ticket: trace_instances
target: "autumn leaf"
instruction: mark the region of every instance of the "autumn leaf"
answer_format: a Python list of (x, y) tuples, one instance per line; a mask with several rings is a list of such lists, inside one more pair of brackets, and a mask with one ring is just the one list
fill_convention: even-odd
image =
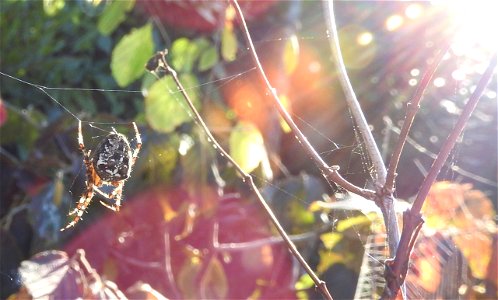
[(441, 265), (439, 261), (439, 256), (435, 240), (431, 239), (426, 239), (421, 243), (417, 243), (417, 252), (423, 255), (412, 255), (411, 260), (411, 267), (407, 274), (406, 281), (423, 288), (427, 291), (431, 293), (435, 292), (439, 286), (441, 281)]
[(230, 153), (232, 157), (246, 173), (254, 171), (267, 155), (266, 149), (264, 145), (264, 141), (262, 135), (256, 126), (249, 122), (239, 122), (232, 131), (229, 141), (230, 147)]
[(485, 278), (488, 266), (492, 253), (492, 235), (496, 230), (496, 226), (493, 220), (495, 213), (491, 200), (483, 193), (477, 190), (473, 190), (471, 185), (467, 184), (459, 184), (445, 181), (436, 183), (432, 186), (425, 203), (423, 209), (426, 219), (426, 226), (439, 231), (443, 231), (452, 238), (467, 260), (473, 275), (477, 278), (481, 279)]
[(214, 256), (209, 262), (208, 266), (206, 271), (200, 282), (200, 294), (202, 298), (209, 299), (222, 299), (227, 297), (228, 291), (228, 280), (224, 271), (223, 266), (219, 260)]
[(196, 285), (195, 279), (200, 271), (202, 266), (201, 265), (201, 260), (197, 257), (193, 257), (186, 260), (179, 272), (177, 278), (177, 283), (179, 288), (182, 293), (183, 297), (187, 299), (191, 299), (200, 298), (197, 292), (198, 288)]
[(487, 269), (492, 253), (492, 238), (487, 234), (477, 231), (464, 234), (459, 234), (452, 236), (455, 243), (462, 252), (464, 256), (467, 260), (473, 276), (480, 279), (484, 279), (486, 277)]

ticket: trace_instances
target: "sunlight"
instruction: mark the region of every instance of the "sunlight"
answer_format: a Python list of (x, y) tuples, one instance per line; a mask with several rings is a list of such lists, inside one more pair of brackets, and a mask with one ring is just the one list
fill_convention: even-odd
[(404, 20), (402, 16), (396, 14), (387, 18), (386, 22), (385, 23), (386, 29), (389, 31), (394, 31), (402, 26), (404, 22)]
[(460, 51), (465, 52), (474, 46), (478, 46), (491, 51), (496, 51), (498, 48), (498, 40), (496, 37), (496, 14), (498, 11), (498, 1), (487, 0), (475, 1), (470, 1), (461, 0), (457, 1), (450, 1), (436, 2), (435, 4), (442, 4), (447, 7), (456, 25), (460, 27), (459, 31), (456, 36), (454, 48)]

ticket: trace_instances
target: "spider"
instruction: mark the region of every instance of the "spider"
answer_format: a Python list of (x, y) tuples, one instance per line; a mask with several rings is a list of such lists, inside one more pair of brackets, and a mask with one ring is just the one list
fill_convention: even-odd
[[(128, 139), (122, 134), (118, 133), (115, 129), (102, 140), (94, 150), (86, 150), (83, 140), (82, 129), (82, 124), (80, 120), (78, 128), (78, 139), (79, 147), (83, 154), (83, 159), (86, 169), (86, 189), (80, 198), (75, 209), (69, 212), (69, 216), (74, 216), (73, 220), (65, 227), (60, 230), (62, 231), (76, 225), (82, 218), (83, 213), (85, 212), (96, 192), (106, 198), (114, 201), (114, 205), (109, 205), (100, 200), (100, 203), (106, 207), (114, 211), (119, 211), (121, 203), (121, 199), (125, 180), (130, 177), (132, 168), (135, 163), (142, 144), (141, 138), (135, 122), (133, 122), (137, 143), (136, 148), (132, 151)], [(115, 189), (109, 194), (104, 192), (99, 188), (103, 186), (111, 186)]]

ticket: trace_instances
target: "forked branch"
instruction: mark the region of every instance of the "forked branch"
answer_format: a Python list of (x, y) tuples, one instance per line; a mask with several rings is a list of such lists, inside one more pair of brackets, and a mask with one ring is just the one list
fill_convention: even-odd
[(329, 0), (324, 2), (324, 9), (327, 21), (327, 26), (329, 33), (329, 40), (334, 60), (337, 66), (338, 76), (345, 95), (346, 101), (356, 124), (358, 126), (361, 137), (365, 144), (365, 147), (374, 167), (377, 176), (374, 183), (376, 196), (374, 199), (376, 203), (381, 209), (387, 233), (390, 255), (393, 256), (396, 251), (399, 240), (399, 231), (394, 206), (394, 199), (392, 189), (385, 189), (384, 187), (386, 180), (386, 169), (382, 157), (374, 139), (348, 76), (343, 59), (340, 47), (338, 34), (335, 19), (333, 1)]
[(403, 282), (407, 272), (409, 258), (419, 231), (423, 221), (420, 211), (431, 187), (457, 141), (482, 95), (493, 76), (497, 63), (497, 57), (495, 52), (486, 70), (479, 81), (475, 90), (469, 99), (455, 125), (442, 147), (429, 172), (419, 190), (411, 209), (404, 213), (404, 226), (401, 238), (394, 261), (390, 263), (386, 273), (386, 287), (383, 294), (383, 299), (395, 299), (400, 286)]
[(262, 66), (256, 51), (241, 9), (237, 1), (238, 0), (230, 0), (230, 2), (234, 7), (242, 28), (243, 36), (249, 50), (249, 53), (257, 69), (261, 82), (268, 92), (273, 103), (281, 116), (289, 126), (291, 130), (306, 152), (314, 162), (326, 179), (338, 184), (347, 190), (353, 193), (358, 194), (370, 200), (373, 200), (375, 196), (375, 192), (370, 190), (360, 188), (349, 182), (338, 173), (338, 167), (336, 166), (329, 167), (312, 146), (306, 137), (295, 123), (292, 118), (283, 105), (277, 93), (276, 89), (273, 88)]
[(401, 154), (407, 139), (416, 114), (418, 111), (423, 96), (437, 68), (450, 47), (451, 43), (448, 41), (439, 51), (436, 56), (428, 66), (415, 92), (411, 101), (407, 103), (405, 119), (396, 144), (393, 151), (389, 164), (386, 181), (384, 186), (385, 190), (393, 190), (397, 168)]
[(365, 147), (375, 169), (377, 176), (375, 183), (383, 185), (385, 183), (386, 171), (382, 157), (374, 139), (370, 129), (349, 79), (344, 62), (342, 57), (334, 14), (333, 1), (329, 0), (324, 2), (325, 13), (329, 32), (329, 40), (335, 62), (338, 69), (338, 76), (345, 95), (346, 101), (364, 142), (365, 143)]

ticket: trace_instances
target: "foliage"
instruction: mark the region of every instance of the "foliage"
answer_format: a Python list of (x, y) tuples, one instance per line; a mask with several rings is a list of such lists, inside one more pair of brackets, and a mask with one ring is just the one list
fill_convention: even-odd
[[(314, 298), (314, 288), (307, 276), (297, 272), (289, 254), (231, 166), (199, 132), (174, 81), (168, 76), (158, 79), (146, 72), (144, 66), (155, 50), (169, 48), (168, 58), (211, 130), (244, 170), (255, 175), (264, 195), (287, 232), (293, 236), (300, 251), (334, 290), (353, 293), (362, 262), (365, 237), (382, 233), (374, 217), (357, 209), (324, 209), (309, 206), (316, 201), (335, 201), (336, 188), (325, 183), (289, 132), (288, 125), (276, 115), (247, 58), (232, 11), (217, 2), (186, 3), (189, 12), (210, 22), (188, 28), (190, 18), (180, 13), (185, 7), (166, 3), (152, 9), (162, 21), (149, 17), (151, 1), (22, 1), (9, 0), (1, 2), (0, 35), (1, 71), (20, 79), (54, 89), (45, 89), (52, 99), (35, 85), (23, 84), (1, 75), (0, 125), (2, 273), (17, 279), (2, 285), (1, 299), (7, 297), (23, 284), (19, 298), (34, 285), (51, 281), (79, 291), (94, 291), (91, 287), (77, 287), (88, 276), (106, 276), (128, 295), (151, 295), (175, 298)], [(248, 15), (257, 18), (251, 24), (265, 69), (288, 109), (324, 158), (348, 171), (344, 176), (361, 186), (369, 184), (369, 167), (344, 104), (329, 58), (327, 40), (322, 35), (319, 3), (277, 2), (255, 4), (248, 0), (243, 6)], [(375, 10), (365, 4), (339, 3), (342, 43), (356, 89), (375, 134), (389, 152), (395, 127), (381, 131), (386, 115), (398, 121), (405, 110), (401, 104), (410, 96), (411, 71), (432, 54), (430, 50), (407, 47), (421, 38), (416, 31), (393, 37), (382, 28), (367, 27), (382, 21), (389, 12), (403, 11), (405, 4), (386, 3), (387, 10)], [(427, 238), (417, 246), (422, 253), (436, 253), (441, 240), (458, 248), (472, 273), (471, 288), (497, 281), (491, 270), (496, 250), (495, 206), (484, 193), (467, 185), (444, 182), (435, 185), (425, 207)], [(130, 121), (137, 121), (145, 144), (124, 193), (123, 211), (103, 216), (104, 210), (93, 207), (71, 234), (62, 236), (59, 230), (83, 190), (85, 179), (76, 137), (77, 118), (94, 123), (84, 129), (90, 149), (110, 127), (131, 137)], [(401, 165), (397, 191), (401, 196), (412, 196), (421, 181), (414, 160), (428, 167), (431, 159), (427, 153), (436, 151), (466, 97), (452, 92), (456, 87), (471, 89), (473, 73), (467, 81), (431, 91), (412, 135), (427, 148), (410, 147)], [(496, 103), (489, 97), (478, 109), (477, 118), (472, 120), (465, 135), (472, 147), (463, 142), (455, 155), (457, 165), (496, 181), (496, 168), (486, 158), (496, 144)], [(444, 268), (432, 256), (415, 257), (410, 281), (433, 294), (441, 285)], [(68, 277), (79, 248), (84, 249), (93, 273)], [(25, 279), (36, 275), (26, 265), (55, 268), (33, 281)], [(370, 44), (358, 45), (358, 36), (368, 31), (376, 37)], [(477, 180), (474, 185), (497, 199), (490, 185)], [(460, 175), (449, 165), (444, 177), (460, 180)], [(66, 252), (43, 252), (28, 260), (34, 253), (58, 247)], [(438, 38), (425, 33), (422, 39), (438, 43)], [(427, 20), (410, 26), (427, 26), (432, 19)], [(445, 19), (441, 14), (427, 13), (435, 19)], [(439, 99), (450, 91), (452, 101)], [(447, 65), (440, 76), (452, 74)], [(412, 57), (399, 66), (392, 62)], [(290, 25), (304, 21), (299, 30)], [(332, 285), (347, 277), (341, 286)], [(287, 14), (288, 22), (278, 22)]]

